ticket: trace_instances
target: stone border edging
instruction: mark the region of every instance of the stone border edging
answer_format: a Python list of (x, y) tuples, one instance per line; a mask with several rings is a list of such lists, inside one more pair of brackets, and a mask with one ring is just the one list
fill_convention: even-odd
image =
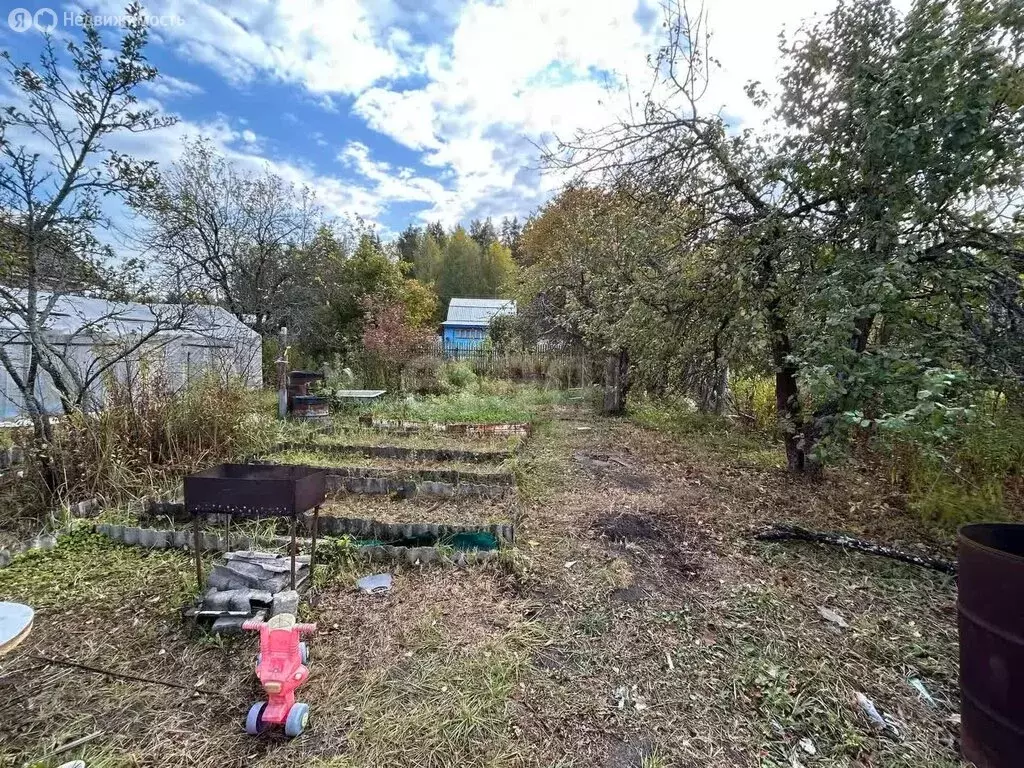
[(290, 451), (311, 451), (328, 454), (347, 455), (360, 455), (367, 458), (380, 458), (402, 460), (446, 462), (451, 461), (461, 461), (469, 463), (499, 463), (511, 459), (514, 455), (512, 451), (477, 451), (466, 449), (444, 448), (419, 448), (403, 446), (340, 444), (285, 442), (274, 446), (269, 452)]
[(485, 423), (463, 422), (448, 423), (444, 422), (430, 422), (375, 418), (371, 413), (359, 416), (359, 422), (362, 427), (374, 429), (378, 431), (411, 434), (422, 432), (433, 432), (472, 437), (484, 437), (488, 436), (511, 437), (515, 436), (530, 437), (534, 429), (533, 424), (528, 422), (514, 422), (490, 424)]
[(14, 558), (26, 552), (38, 549), (47, 550), (53, 549), (57, 545), (59, 533), (53, 534), (41, 534), (27, 541), (17, 543), (6, 548), (0, 549), (0, 568), (6, 568), (13, 562)]
[[(410, 547), (382, 544), (378, 545), (367, 545), (354, 548), (355, 555), (373, 562), (386, 562), (403, 563), (411, 565), (436, 563), (461, 566), (492, 561), (498, 556), (500, 550), (457, 551), (451, 554), (446, 548), (426, 546), (422, 547)], [(99, 524), (94, 527), (95, 532), (124, 544), (155, 549), (192, 549), (192, 531), (184, 530), (153, 529), (119, 525)], [(245, 536), (232, 536), (228, 542), (218, 534), (201, 531), (200, 538), (200, 551), (228, 551), (232, 549), (253, 549), (253, 538)], [(289, 545), (291, 540), (287, 537), (275, 537), (269, 541), (276, 546)], [(300, 545), (309, 546), (311, 539), (299, 539)]]
[[(443, 540), (457, 534), (466, 533), (470, 534), (483, 533), (490, 533), (499, 544), (514, 542), (514, 525), (505, 523), (493, 524), (388, 523), (371, 519), (328, 516), (321, 515), (318, 522), (318, 531), (328, 534), (357, 536), (361, 538), (386, 541), (390, 540), (409, 539), (430, 536)], [(305, 530), (311, 530), (312, 516), (307, 514), (302, 520)]]
[[(509, 480), (510, 484), (499, 484), (476, 482), (445, 482), (441, 480), (421, 479), (422, 474), (433, 472), (438, 477), (453, 470), (411, 470), (407, 471), (360, 467), (328, 467), (308, 465), (290, 465), (325, 471), (328, 491), (343, 491), (356, 494), (396, 494), (406, 499), (416, 496), (449, 497), (477, 497), (500, 499), (514, 494), (514, 476), (495, 473), (493, 479)], [(487, 475), (478, 473), (458, 473), (458, 477), (470, 477), (487, 479)]]

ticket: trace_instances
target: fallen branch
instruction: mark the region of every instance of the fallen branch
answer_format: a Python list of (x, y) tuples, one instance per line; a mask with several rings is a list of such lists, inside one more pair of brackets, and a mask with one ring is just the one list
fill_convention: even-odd
[(958, 572), (956, 563), (943, 559), (909, 553), (871, 542), (855, 538), (849, 535), (814, 531), (797, 526), (786, 524), (776, 524), (756, 534), (755, 539), (762, 541), (775, 541), (796, 540), (827, 544), (865, 553), (884, 557), (954, 575)]
[(85, 745), (103, 735), (104, 731), (97, 731), (83, 737), (76, 739), (61, 746), (43, 756), (40, 761), (48, 759)]
[(223, 696), (223, 693), (199, 686), (195, 686), (131, 674), (117, 672), (66, 659), (53, 658), (29, 653), (30, 658), (49, 664), (74, 668), (97, 674), (101, 674), (112, 678), (173, 688), (206, 695)]

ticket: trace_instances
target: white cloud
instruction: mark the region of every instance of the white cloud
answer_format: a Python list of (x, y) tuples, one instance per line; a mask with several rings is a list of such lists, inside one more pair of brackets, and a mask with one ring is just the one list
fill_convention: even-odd
[[(233, 83), (247, 83), (259, 74), (266, 74), (284, 81), (296, 83), (316, 94), (352, 94), (360, 92), (382, 78), (403, 74), (407, 67), (388, 41), (380, 42), (369, 3), (358, 0), (222, 0), (154, 0), (147, 4), (147, 12), (156, 15), (172, 15), (182, 19), (181, 25), (163, 25), (154, 32), (163, 42), (177, 47), (186, 58), (206, 64)], [(104, 13), (123, 13), (123, 0), (102, 0)], [(401, 48), (406, 41), (400, 35), (394, 38), (394, 47)]]
[[(539, 203), (564, 180), (560, 175), (536, 170), (540, 155), (533, 144), (555, 135), (568, 139), (579, 131), (604, 127), (634, 107), (652, 81), (647, 57), (664, 43), (661, 3), (648, 2), (641, 8), (635, 0), (548, 0), (542, 3), (531, 0), (471, 0), (461, 11), (451, 37), (429, 48), (417, 62), (428, 79), (421, 88), (401, 90), (380, 86), (364, 91), (352, 107), (373, 129), (422, 154), (422, 163), (451, 171), (448, 192), (422, 213), (423, 220), (439, 218), (450, 223), (474, 216), (522, 213)], [(793, 0), (783, 4), (752, 0), (706, 0), (707, 19), (712, 35), (709, 51), (723, 65), (714, 71), (702, 106), (709, 112), (721, 111), (737, 123), (752, 125), (766, 116), (751, 105), (744, 92), (745, 83), (755, 79), (772, 86), (779, 72), (778, 35), (783, 29), (792, 34), (804, 18), (831, 10), (835, 0)], [(646, 14), (648, 24), (637, 21)]]
[(185, 80), (161, 72), (156, 79), (145, 86), (149, 92), (159, 99), (164, 99), (176, 97), (187, 97), (202, 94), (203, 90), (200, 86)]
[(434, 203), (439, 200), (446, 198), (449, 194), (438, 181), (415, 174), (415, 170), (405, 167), (393, 167), (390, 163), (372, 160), (369, 148), (360, 142), (349, 142), (339, 154), (338, 160), (372, 185), (369, 191), (382, 202), (413, 202)]
[(423, 151), (423, 164), (452, 170), (450, 191), (421, 214), (424, 219), (439, 218), (450, 223), (473, 216), (525, 213), (524, 207), (534, 207), (558, 180), (535, 173), (523, 175), (538, 163), (538, 152), (531, 142), (556, 134), (568, 135), (581, 128), (596, 128), (610, 121), (622, 104), (620, 96), (610, 95), (602, 81), (608, 80), (620, 88), (645, 70), (646, 55), (657, 42), (634, 18), (637, 0), (594, 0), (585, 4), (571, 0), (508, 0), (500, 5), (476, 0), (464, 7), (448, 45), (436, 45), (423, 55), (423, 69), (429, 80), (422, 88), (400, 91), (378, 86), (361, 94), (353, 108), (373, 128), (414, 150)]
[(255, 144), (257, 140), (257, 135), (251, 130), (247, 129), (242, 131), (242, 137), (243, 141), (247, 144)]

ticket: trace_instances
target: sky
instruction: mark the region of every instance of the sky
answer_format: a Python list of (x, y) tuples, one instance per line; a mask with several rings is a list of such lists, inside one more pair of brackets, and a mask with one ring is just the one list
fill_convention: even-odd
[[(441, 220), (447, 227), (484, 217), (526, 216), (553, 195), (566, 177), (541, 167), (539, 145), (614, 122), (650, 80), (647, 58), (662, 42), (662, 0), (155, 0), (145, 5), (153, 21), (148, 57), (160, 70), (160, 78), (144, 90), (144, 101), (180, 118), (175, 126), (131, 137), (126, 146), (137, 156), (169, 164), (180, 156), (183, 136), (207, 136), (229, 157), (248, 168), (267, 168), (299, 185), (308, 185), (330, 216), (359, 216), (374, 224), (386, 239), (412, 224)], [(778, 69), (778, 33), (795, 30), (802, 19), (831, 10), (832, 0), (705, 0), (713, 56), (721, 62), (705, 98), (705, 109), (721, 111), (739, 128), (764, 119), (745, 98), (742, 86), (751, 79), (770, 83)], [(43, 40), (38, 26), (23, 23), (30, 15), (53, 27), (55, 37), (76, 35), (74, 16), (82, 7), (51, 2), (46, 6), (23, 1), (0, 21), (0, 46), (17, 61), (36, 61)], [(100, 16), (122, 14), (124, 0), (98, 0), (89, 9)]]

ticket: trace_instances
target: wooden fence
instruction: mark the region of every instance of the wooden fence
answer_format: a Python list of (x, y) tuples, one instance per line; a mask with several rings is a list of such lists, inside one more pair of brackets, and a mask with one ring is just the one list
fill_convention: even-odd
[(599, 363), (596, 369), (591, 356), (582, 351), (568, 350), (555, 350), (508, 352), (490, 349), (433, 349), (425, 355), (433, 361), (451, 363), (456, 362), (468, 364), (478, 376), (540, 382), (548, 386), (563, 388), (587, 387), (601, 380), (601, 368)]

